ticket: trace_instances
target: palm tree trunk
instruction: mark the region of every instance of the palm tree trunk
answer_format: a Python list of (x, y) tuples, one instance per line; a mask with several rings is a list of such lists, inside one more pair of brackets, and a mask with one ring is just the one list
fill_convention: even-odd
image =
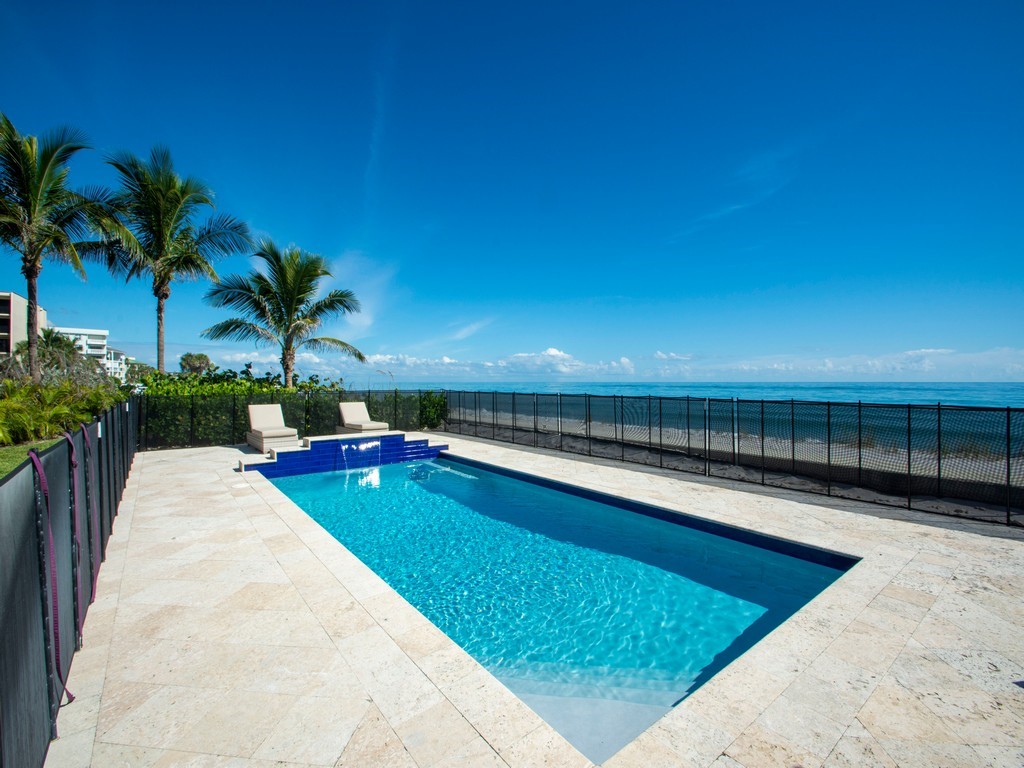
[(32, 382), (38, 385), (41, 381), (41, 374), (38, 356), (38, 341), (39, 337), (38, 316), (38, 306), (37, 279), (42, 267), (35, 263), (23, 263), (22, 272), (27, 282), (27, 321), (26, 325), (29, 365), (29, 370)]
[(165, 283), (159, 283), (154, 280), (153, 289), (153, 293), (157, 300), (157, 352), (158, 372), (165, 373), (165, 342), (164, 319), (165, 303), (170, 294), (170, 286)]
[(164, 318), (164, 311), (166, 298), (162, 293), (158, 293), (157, 298), (157, 350), (158, 372), (165, 373), (165, 341)]
[(284, 376), (284, 384), (286, 388), (291, 388), (292, 384), (294, 364), (295, 360), (295, 351), (291, 348), (282, 349), (282, 355), (281, 360)]

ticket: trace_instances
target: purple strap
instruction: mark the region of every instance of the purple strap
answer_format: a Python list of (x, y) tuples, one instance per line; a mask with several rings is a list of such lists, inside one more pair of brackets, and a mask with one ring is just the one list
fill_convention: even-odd
[(76, 647), (80, 650), (83, 631), (84, 619), (82, 607), (80, 578), (81, 556), (81, 545), (78, 516), (78, 503), (79, 497), (78, 488), (77, 457), (73, 437), (70, 432), (66, 431), (62, 434), (69, 447), (70, 471), (71, 475), (70, 492), (70, 503), (73, 540), (73, 550), (72, 554), (73, 562), (74, 603), (76, 625)]
[(100, 564), (101, 538), (101, 528), (98, 511), (94, 496), (89, 490), (95, 485), (92, 481), (92, 447), (88, 429), (85, 423), (81, 424), (86, 450), (84, 455), (86, 470), (86, 499), (89, 525), (91, 533), (90, 560), (92, 579), (92, 600), (95, 599)]
[[(62, 669), (60, 647), (59, 614), (59, 603), (56, 561), (50, 511), (48, 482), (40, 460), (35, 450), (29, 450), (28, 455), (35, 469), (44, 502), (43, 509), (45, 513), (46, 530), (48, 539), (49, 557), (49, 569), (52, 613), (51, 632), (56, 667), (55, 679), (61, 683), (62, 692), (67, 695), (69, 703), (75, 698), (67, 688)], [(61, 697), (61, 691), (56, 691), (58, 704)]]

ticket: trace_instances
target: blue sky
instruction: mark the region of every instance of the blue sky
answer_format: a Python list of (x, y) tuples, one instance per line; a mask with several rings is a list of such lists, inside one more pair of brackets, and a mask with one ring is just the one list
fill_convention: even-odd
[[(390, 374), (399, 382), (512, 380), (745, 381), (1024, 381), (1024, 5), (1018, 1), (969, 3), (518, 2), (514, 3), (32, 3), (10, 0), (0, 5), (8, 75), (0, 84), (0, 107), (25, 134), (68, 123), (86, 131), (97, 150), (76, 158), (71, 170), (78, 185), (115, 183), (104, 154), (168, 145), (180, 172), (201, 177), (215, 190), (218, 209), (245, 219), (255, 233), (323, 254), (332, 261), (337, 286), (354, 289), (365, 311), (326, 330), (362, 348), (371, 364), (299, 354), (299, 373), (341, 374), (358, 387)], [(109, 328), (112, 344), (150, 363), (155, 362), (155, 302), (145, 282), (122, 283), (93, 266), (84, 284), (66, 267), (49, 263), (41, 275), (40, 298), (53, 324)], [(207, 286), (179, 284), (167, 304), (168, 364), (185, 351), (205, 352), (222, 366), (276, 369), (275, 350), (207, 342), (199, 332), (228, 315), (201, 302)], [(0, 253), (0, 288), (25, 292), (15, 256)], [(239, 255), (217, 265), (221, 273), (248, 271), (249, 259)]]

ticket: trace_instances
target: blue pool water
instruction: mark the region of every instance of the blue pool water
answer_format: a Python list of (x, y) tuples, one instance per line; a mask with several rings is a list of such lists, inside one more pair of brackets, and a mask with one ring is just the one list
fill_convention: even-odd
[(841, 567), (806, 560), (454, 462), (441, 460), (278, 478), (272, 482), (427, 617), (593, 760), (606, 759), (842, 574)]

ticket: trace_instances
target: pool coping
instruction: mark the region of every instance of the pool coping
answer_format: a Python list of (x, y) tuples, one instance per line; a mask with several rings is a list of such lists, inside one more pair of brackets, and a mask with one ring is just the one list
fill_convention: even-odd
[[(740, 484), (727, 488), (665, 471), (653, 471), (443, 434), (452, 455), (515, 467), (532, 475), (585, 490), (630, 490), (634, 502), (672, 509), (694, 517), (861, 558), (861, 562), (604, 764), (621, 768), (651, 764), (754, 765), (791, 761), (806, 765), (878, 763), (905, 764), (952, 761), (962, 765), (1015, 764), (1024, 743), (1024, 691), (1011, 685), (1024, 677), (1024, 612), (1017, 614), (1024, 591), (1024, 536), (998, 540), (976, 535), (957, 520), (942, 528), (870, 517), (856, 510), (872, 506), (850, 501), (828, 504), (795, 490), (765, 497)], [(130, 584), (122, 579), (134, 514), (143, 509), (140, 487), (164, 497), (180, 484), (177, 478), (149, 478), (163, 463), (192, 469), (216, 458), (220, 483), (259, 514), (251, 517), (254, 526), (283, 531), (303, 545), (296, 551), (274, 554), (280, 566), (325, 570), (371, 620), (369, 627), (333, 626), (334, 617), (315, 611), (371, 700), (383, 705), (395, 693), (380, 664), (398, 664), (424, 678), (417, 684), (425, 695), (382, 710), (412, 765), (453, 765), (472, 753), (497, 765), (588, 765), (587, 760), (261, 475), (225, 470), (239, 450), (223, 448), (140, 454), (133, 469), (109, 559), (101, 575), (101, 599), (113, 602)], [(63, 710), (58, 725), (66, 737), (53, 744), (47, 766), (76, 765), (68, 750), (87, 741), (110, 751), (95, 725), (69, 732), (68, 718), (83, 717), (77, 703)], [(430, 724), (442, 703), (470, 727), (463, 744), (444, 746)], [(94, 653), (102, 660), (95, 715), (118, 701), (101, 701), (109, 650)], [(976, 666), (986, 659), (1006, 671), (1006, 685)], [(94, 606), (85, 628), (101, 627), (106, 614)], [(73, 691), (82, 666), (77, 657), (69, 683)], [(974, 706), (956, 708), (958, 696)]]

